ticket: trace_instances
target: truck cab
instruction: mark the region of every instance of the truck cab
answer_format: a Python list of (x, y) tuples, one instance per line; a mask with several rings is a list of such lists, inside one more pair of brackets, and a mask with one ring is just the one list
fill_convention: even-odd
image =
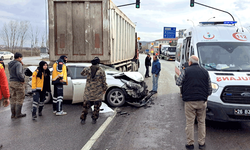
[(212, 82), (212, 95), (208, 96), (207, 115), (207, 119), (217, 121), (249, 121), (250, 117), (250, 83), (249, 85), (250, 77), (250, 32), (245, 28), (235, 26), (236, 22), (234, 21), (222, 21), (218, 22), (200, 22), (200, 24), (187, 30), (184, 34), (184, 38), (178, 40), (176, 52), (175, 69), (175, 79), (177, 79), (180, 75), (188, 61), (190, 56), (195, 55), (199, 58), (199, 65), (208, 71)]

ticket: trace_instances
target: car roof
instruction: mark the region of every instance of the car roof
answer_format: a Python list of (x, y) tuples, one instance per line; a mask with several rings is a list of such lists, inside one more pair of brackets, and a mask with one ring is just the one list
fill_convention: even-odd
[(66, 66), (87, 66), (87, 67), (91, 66), (91, 63), (66, 63)]

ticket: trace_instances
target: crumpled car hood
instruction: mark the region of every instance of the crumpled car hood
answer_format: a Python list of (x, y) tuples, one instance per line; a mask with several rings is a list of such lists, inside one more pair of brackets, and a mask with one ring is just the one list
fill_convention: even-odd
[(114, 75), (113, 76), (117, 78), (117, 77), (121, 77), (125, 76), (137, 82), (141, 82), (144, 81), (144, 78), (142, 74), (138, 72), (121, 72), (123, 73), (119, 73)]

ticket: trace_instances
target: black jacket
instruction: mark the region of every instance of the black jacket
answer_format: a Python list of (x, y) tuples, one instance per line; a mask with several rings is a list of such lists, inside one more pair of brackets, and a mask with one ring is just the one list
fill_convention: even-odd
[(184, 70), (185, 72), (185, 77), (182, 86), (183, 93), (182, 94), (183, 101), (206, 101), (208, 96), (209, 96), (208, 90), (209, 86), (209, 76), (208, 71), (201, 67), (197, 64), (193, 64), (189, 67), (188, 67)]
[(148, 57), (148, 55), (145, 59), (145, 66), (151, 66), (151, 57)]

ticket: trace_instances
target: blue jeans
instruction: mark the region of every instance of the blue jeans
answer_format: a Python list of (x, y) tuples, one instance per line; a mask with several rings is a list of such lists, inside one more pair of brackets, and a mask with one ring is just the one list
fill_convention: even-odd
[(157, 74), (152, 74), (153, 78), (153, 91), (157, 91), (158, 87), (158, 82), (159, 76), (158, 74), (156, 78), (155, 75)]

